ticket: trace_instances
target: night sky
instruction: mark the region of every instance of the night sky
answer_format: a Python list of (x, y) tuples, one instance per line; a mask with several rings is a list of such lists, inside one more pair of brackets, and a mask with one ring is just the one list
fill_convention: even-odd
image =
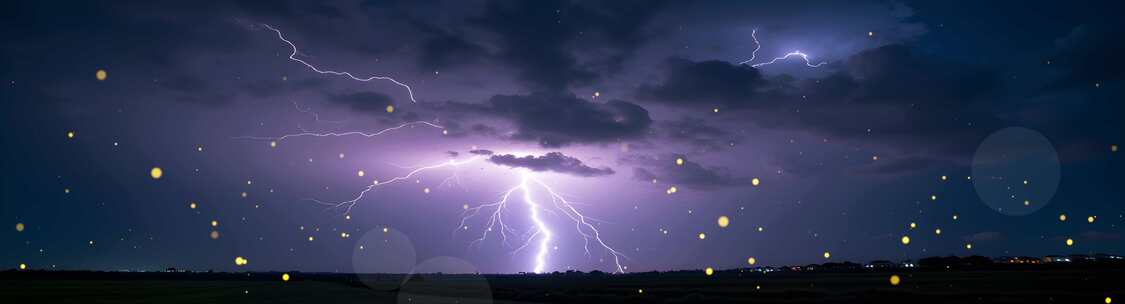
[(577, 270), (614, 272), (747, 267), (752, 256), (758, 266), (886, 259), (896, 261), (941, 255), (1023, 255), (1125, 253), (1122, 160), (1116, 145), (1125, 142), (1125, 26), (1118, 2), (1022, 1), (977, 3), (868, 1), (811, 2), (517, 1), (233, 1), (223, 4), (104, 1), (4, 1), (0, 8), (0, 83), (3, 179), (0, 199), (0, 268), (123, 270), (181, 269), (231, 271), (405, 272), (430, 262), (488, 273)]

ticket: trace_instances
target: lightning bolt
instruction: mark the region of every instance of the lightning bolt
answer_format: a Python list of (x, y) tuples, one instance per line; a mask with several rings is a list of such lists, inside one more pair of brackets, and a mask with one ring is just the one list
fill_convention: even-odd
[(419, 126), (430, 127), (438, 129), (446, 129), (442, 126), (426, 121), (415, 121), (408, 122), (374, 132), (353, 131), (343, 132), (326, 132), (320, 133), (303, 130), (299, 133), (285, 134), (281, 136), (273, 137), (249, 136), (244, 136), (234, 137), (234, 139), (253, 140), (263, 140), (282, 141), (290, 138), (299, 137), (340, 137), (349, 136), (376, 137), (389, 132), (409, 127)]
[[(529, 247), (537, 247), (533, 272), (542, 274), (548, 266), (546, 261), (553, 232), (541, 217), (541, 213), (562, 214), (575, 223), (575, 231), (583, 238), (585, 254), (591, 256), (590, 245), (595, 244), (612, 256), (615, 272), (624, 273), (625, 267), (621, 264), (621, 260), (626, 257), (623, 253), (613, 248), (601, 238), (600, 231), (590, 222), (597, 221), (582, 214), (575, 206), (575, 203), (568, 200), (543, 181), (534, 177), (529, 170), (520, 169), (520, 182), (515, 186), (510, 188), (502, 194), (500, 200), (465, 209), (458, 229), (468, 230), (467, 221), (482, 212), (488, 212), (489, 216), (485, 223), (485, 228), (481, 236), (470, 243), (470, 246), (486, 240), (490, 233), (497, 233), (504, 244), (508, 244), (508, 238), (518, 234), (513, 229), (505, 224), (504, 215), (509, 202), (513, 194), (518, 191), (522, 193), (522, 199), (529, 210), (528, 219), (534, 225), (530, 229), (524, 243), (513, 251), (514, 255)], [(533, 186), (544, 190), (552, 201), (548, 208), (533, 199), (532, 192)], [(532, 244), (537, 240), (538, 244)]]
[(283, 33), (275, 27), (263, 23), (262, 26), (276, 33), (278, 38), (285, 43), (289, 45), (292, 51), (288, 57), (291, 60), (300, 63), (316, 73), (323, 74), (329, 74), (339, 76), (345, 76), (353, 80), (363, 82), (369, 82), (375, 80), (389, 81), (406, 89), (410, 99), (413, 103), (417, 103), (412, 88), (408, 85), (390, 77), (386, 76), (380, 76), (374, 75), (366, 77), (358, 77), (349, 72), (345, 72), (321, 69), (308, 62), (297, 57), (299, 51), (296, 45), (292, 42), (284, 37)]
[[(800, 57), (804, 61), (806, 66), (814, 68), (827, 64), (827, 61), (823, 61), (815, 64), (809, 59), (809, 55), (798, 50), (797, 50), (787, 53), (782, 56), (774, 58), (770, 61), (753, 64), (750, 66), (757, 68), (763, 66), (772, 64), (778, 61), (785, 60), (794, 56)], [(755, 28), (752, 32), (752, 38), (756, 46), (752, 53), (752, 55), (750, 59), (741, 62), (738, 64), (749, 64), (756, 60), (757, 52), (761, 49), (761, 44), (756, 36), (757, 29)]]

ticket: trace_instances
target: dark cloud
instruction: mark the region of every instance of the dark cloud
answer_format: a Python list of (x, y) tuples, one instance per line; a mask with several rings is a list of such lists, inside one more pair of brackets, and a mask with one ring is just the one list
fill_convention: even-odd
[(580, 159), (565, 155), (560, 152), (551, 152), (541, 156), (530, 156), (518, 157), (510, 154), (502, 155), (492, 155), (488, 160), (494, 163), (505, 166), (526, 168), (535, 171), (548, 171), (585, 177), (609, 175), (614, 174), (613, 170), (607, 167), (599, 168), (595, 168), (585, 165)]
[(741, 136), (733, 133), (724, 128), (710, 124), (703, 119), (691, 117), (684, 117), (678, 120), (658, 122), (659, 129), (668, 140), (687, 143), (701, 152), (715, 151), (723, 148), (733, 146)]
[[(661, 1), (642, 1), (580, 2), (557, 0), (531, 2), (491, 1), (486, 5), (482, 15), (471, 20), (471, 24), (495, 34), (499, 50), (496, 55), (498, 61), (519, 71), (518, 78), (527, 84), (533, 91), (556, 93), (562, 92), (570, 85), (588, 83), (598, 78), (598, 69), (592, 67), (605, 66), (610, 68), (601, 70), (612, 71), (646, 39), (641, 30), (661, 5)], [(579, 57), (583, 51), (598, 51), (598, 56)]]
[[(639, 155), (630, 155), (621, 159), (620, 163), (634, 166), (633, 179), (650, 183), (654, 179), (661, 183), (674, 185), (699, 190), (712, 190), (725, 187), (750, 185), (750, 179), (733, 175), (727, 167), (717, 166), (705, 166), (697, 162), (692, 161), (681, 155), (669, 155), (662, 157)], [(685, 159), (683, 165), (676, 165), (675, 160), (678, 156)]]
[(904, 150), (931, 155), (968, 155), (979, 140), (1002, 124), (999, 118), (979, 106), (996, 96), (1001, 87), (998, 71), (984, 66), (948, 61), (925, 54), (906, 45), (889, 45), (856, 53), (841, 64), (824, 68), (833, 69), (827, 76), (799, 80), (788, 76), (764, 77), (754, 68), (715, 61), (694, 62), (672, 58), (663, 83), (642, 85), (637, 92), (638, 100), (682, 107), (707, 108), (714, 106), (728, 108), (741, 119), (750, 115), (750, 123), (767, 128), (805, 131), (827, 137), (861, 140)]
[(517, 131), (512, 137), (519, 140), (534, 141), (545, 147), (559, 147), (573, 143), (608, 142), (643, 136), (652, 123), (647, 110), (635, 104), (619, 100), (613, 100), (606, 103), (589, 102), (572, 96), (559, 96), (537, 95), (526, 96), (516, 95), (496, 95), (488, 101), (495, 113), (509, 119), (517, 126)]
[(656, 84), (644, 84), (637, 90), (637, 98), (641, 100), (664, 103), (678, 106), (697, 107), (746, 108), (753, 106), (755, 102), (780, 102), (780, 100), (765, 98), (768, 88), (774, 84), (763, 76), (759, 70), (746, 65), (738, 65), (722, 61), (713, 60), (696, 62), (674, 56), (666, 61), (666, 76), (662, 83)]

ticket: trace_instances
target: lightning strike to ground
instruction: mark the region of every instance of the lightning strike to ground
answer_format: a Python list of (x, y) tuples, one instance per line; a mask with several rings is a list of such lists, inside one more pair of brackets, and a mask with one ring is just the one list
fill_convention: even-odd
[(289, 45), (292, 51), (288, 57), (291, 60), (302, 64), (315, 72), (322, 74), (328, 74), (340, 76), (345, 76), (353, 80), (363, 82), (369, 82), (375, 80), (382, 80), (391, 82), (406, 89), (410, 99), (413, 103), (417, 103), (412, 88), (408, 85), (388, 76), (378, 76), (374, 75), (366, 77), (358, 77), (349, 72), (345, 72), (321, 69), (308, 62), (296, 57), (299, 53), (297, 46), (292, 42), (284, 37), (283, 33), (274, 27), (267, 24), (260, 24), (264, 27), (276, 33), (278, 38), (285, 43)]

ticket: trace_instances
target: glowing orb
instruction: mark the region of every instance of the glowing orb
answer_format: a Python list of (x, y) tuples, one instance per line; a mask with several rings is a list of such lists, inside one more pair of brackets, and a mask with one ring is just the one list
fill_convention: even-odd
[(952, 217), (953, 220), (958, 220), (959, 218), (960, 217), (956, 214), (955, 213)]
[(672, 186), (666, 190), (666, 193), (669, 194), (673, 194), (677, 192), (678, 191), (677, 187), (673, 186)]
[(706, 237), (705, 233), (700, 233), (699, 232), (698, 237), (700, 240), (704, 240)]
[(1068, 238), (1066, 241), (1066, 245), (1069, 246), (1073, 246), (1074, 244), (1074, 243), (1073, 239)]
[(244, 266), (248, 264), (248, 260), (240, 256), (236, 256), (238, 257), (235, 257), (234, 262), (236, 266)]
[(429, 194), (431, 192), (430, 188), (427, 187), (423, 189), (423, 191), (425, 194)]
[(917, 227), (916, 223), (912, 222), (909, 224), (909, 228), (911, 229), (915, 229)]
[(710, 276), (714, 274), (714, 269), (710, 267), (707, 267), (705, 270), (705, 274), (708, 276)]
[(889, 281), (892, 286), (896, 286), (900, 284), (901, 280), (901, 278), (897, 275), (892, 275), (889, 279)]
[(365, 172), (363, 170), (359, 170), (358, 172), (357, 170), (357, 176), (361, 177), (365, 176)]
[(949, 178), (947, 176), (943, 175), (939, 178), (943, 181), (945, 181)]
[(217, 231), (211, 231), (209, 236), (210, 236), (211, 239), (218, 239), (220, 237), (220, 233)]
[[(1111, 153), (1112, 152), (1117, 152), (1118, 148), (1116, 144), (1114, 144), (1110, 146)], [(1108, 301), (1108, 298), (1107, 299)]]
[(67, 138), (69, 139), (73, 139), (76, 135), (74, 131), (68, 131), (66, 134)]
[(218, 225), (218, 221), (216, 220), (212, 220), (210, 223), (211, 226), (213, 227), (217, 227)]
[(936, 201), (937, 200), (937, 196), (935, 195), (931, 195), (930, 199), (933, 201)]
[(713, 111), (715, 113), (719, 113), (719, 108), (714, 108)]
[(393, 113), (395, 111), (395, 107), (392, 105), (387, 105), (385, 109), (387, 113)]
[(290, 275), (287, 273), (283, 273), (281, 277), (282, 281), (284, 281), (286, 282), (290, 280)]
[(901, 239), (901, 243), (904, 245), (908, 245), (910, 243), (910, 239), (909, 236), (903, 236)]
[(823, 254), (823, 256), (825, 259), (829, 259), (831, 256), (830, 252), (826, 251)]
[(1107, 304), (1111, 304), (1112, 302), (1112, 301), (1111, 297), (1106, 297), (1104, 301)]
[(1093, 223), (1095, 221), (1095, 217), (1093, 216), (1088, 216), (1087, 220), (1089, 224), (1090, 223)]
[(966, 249), (971, 250), (972, 248), (972, 244), (966, 244), (965, 247)]
[(757, 226), (757, 230), (758, 232), (762, 232), (764, 231), (764, 227), (759, 226), (758, 228)]
[(16, 228), (17, 232), (21, 232), (24, 231), (25, 227), (26, 226), (22, 223), (17, 223), (15, 227), (15, 230)]
[(272, 148), (276, 148), (277, 146), (277, 142), (275, 141), (271, 141), (269, 144), (270, 147)]
[(1059, 220), (1062, 221), (1066, 221), (1067, 219), (1067, 218), (1066, 214), (1060, 214), (1059, 216)]
[(722, 228), (726, 228), (730, 223), (730, 221), (728, 217), (726, 216), (719, 216), (717, 220), (717, 224)]
[(306, 239), (308, 239), (309, 242), (310, 240), (310, 242), (315, 240), (314, 236), (310, 236)]
[(872, 155), (872, 160), (875, 161), (876, 161), (880, 158), (876, 155), (874, 155), (873, 157)]
[[(18, 265), (20, 270), (25, 270), (27, 269), (27, 265), (22, 263)], [(1107, 302), (1108, 304), (1108, 301)]]
[(444, 129), (442, 131), (442, 135), (448, 135), (448, 130)]
[(103, 69), (98, 69), (95, 74), (96, 79), (99, 81), (103, 81), (107, 79), (107, 72)]
[(680, 166), (684, 165), (684, 159), (682, 158), (678, 158), (675, 160), (675, 164), (679, 166)]
[(935, 233), (936, 235), (940, 235), (942, 232), (940, 228), (936, 229), (935, 228)]
[(756, 263), (756, 258), (752, 257), (750, 257), (747, 259), (747, 263), (750, 265), (755, 265)]
[(150, 171), (150, 175), (152, 179), (159, 179), (163, 176), (163, 172), (161, 168), (159, 167), (153, 167)]
[(389, 229), (385, 227), (381, 230), (385, 233), (389, 232)]
[(641, 294), (645, 293), (644, 292), (644, 290), (642, 289), (638, 289), (638, 293)]
[(194, 202), (190, 202), (189, 207), (191, 209), (195, 209), (197, 208), (197, 204)]
[(753, 178), (751, 181), (752, 186), (759, 186), (760, 184), (760, 179), (758, 178)]
[(873, 37), (874, 36), (874, 32), (873, 31), (869, 31), (868, 34), (869, 37)]

